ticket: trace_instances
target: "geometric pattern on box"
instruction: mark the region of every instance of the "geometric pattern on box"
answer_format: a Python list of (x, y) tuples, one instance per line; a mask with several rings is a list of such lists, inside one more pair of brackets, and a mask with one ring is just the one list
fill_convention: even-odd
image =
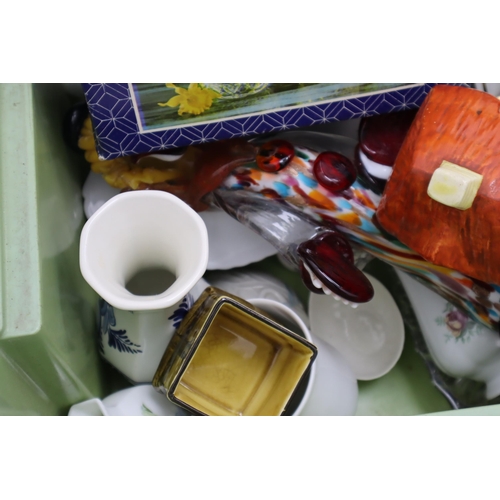
[(392, 90), (383, 90), (353, 97), (341, 97), (328, 101), (321, 101), (314, 104), (296, 106), (286, 109), (264, 111), (248, 116), (236, 117), (208, 123), (182, 126), (166, 130), (141, 132), (138, 122), (130, 84), (104, 83), (91, 84), (82, 84), (93, 124), (98, 154), (101, 159), (109, 159), (117, 157), (162, 150), (241, 136), (247, 136), (308, 126), (335, 121), (347, 120), (371, 115), (393, 112), (418, 107), (435, 84), (412, 84)]

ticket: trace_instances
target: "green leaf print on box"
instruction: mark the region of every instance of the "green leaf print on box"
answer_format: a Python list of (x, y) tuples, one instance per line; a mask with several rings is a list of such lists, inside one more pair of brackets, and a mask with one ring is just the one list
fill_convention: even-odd
[(108, 335), (108, 343), (109, 347), (116, 349), (120, 352), (126, 352), (132, 354), (142, 353), (141, 346), (132, 342), (126, 334), (126, 330), (116, 329), (116, 321), (113, 307), (104, 300), (105, 299), (99, 298), (99, 316), (98, 339), (99, 350), (102, 355), (104, 355), (104, 337)]

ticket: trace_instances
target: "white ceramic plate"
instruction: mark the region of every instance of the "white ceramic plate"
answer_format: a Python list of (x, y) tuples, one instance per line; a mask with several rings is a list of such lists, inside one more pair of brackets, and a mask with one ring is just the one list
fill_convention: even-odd
[[(209, 241), (209, 256), (207, 270), (225, 270), (245, 266), (276, 254), (276, 249), (260, 236), (237, 221), (220, 209), (212, 208), (199, 214), (207, 226)], [(108, 200), (119, 193), (120, 191), (108, 185), (101, 175), (91, 172), (88, 177), (83, 187), (84, 209), (86, 217), (89, 218)]]
[(207, 268), (209, 270), (225, 270), (245, 266), (276, 254), (278, 250), (259, 235), (234, 219), (221, 209), (213, 208), (199, 213), (207, 227), (209, 242), (209, 258)]
[(328, 295), (311, 294), (309, 302), (309, 316), (311, 327), (311, 333), (336, 348), (349, 364), (358, 380), (371, 380), (381, 377), (390, 371), (400, 358), (404, 343), (404, 323), (396, 304), (389, 292), (380, 282), (371, 276), (367, 275), (374, 289), (374, 298), (366, 304), (361, 304), (355, 309), (336, 300)]

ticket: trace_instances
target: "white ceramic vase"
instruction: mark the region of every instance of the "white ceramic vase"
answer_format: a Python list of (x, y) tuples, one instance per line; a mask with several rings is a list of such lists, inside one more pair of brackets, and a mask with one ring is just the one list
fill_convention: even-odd
[(83, 276), (100, 297), (99, 304), (99, 335), (101, 352), (104, 358), (135, 383), (151, 382), (163, 354), (176, 328), (193, 303), (207, 285), (200, 280), (206, 269), (208, 257), (208, 238), (206, 228), (200, 216), (185, 203), (173, 195), (159, 191), (132, 191), (113, 197), (94, 213), (82, 230), (80, 246), (80, 265)]
[(405, 273), (397, 270), (398, 275), (406, 291), (414, 310), (429, 352), (437, 367), (450, 376), (457, 378), (465, 378), (486, 383), (486, 399), (492, 399), (500, 395), (500, 339), (497, 333), (473, 321), (443, 298)]

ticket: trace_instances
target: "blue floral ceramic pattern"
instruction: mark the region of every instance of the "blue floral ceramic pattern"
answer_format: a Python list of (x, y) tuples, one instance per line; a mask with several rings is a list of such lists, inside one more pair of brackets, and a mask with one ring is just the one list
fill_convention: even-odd
[(99, 301), (99, 326), (98, 330), (99, 340), (99, 349), (102, 355), (104, 352), (104, 336), (108, 335), (108, 343), (109, 347), (116, 349), (120, 352), (126, 352), (131, 354), (142, 353), (141, 346), (130, 341), (126, 334), (126, 330), (118, 330), (112, 327), (116, 327), (116, 320), (113, 307), (101, 298)]
[(93, 125), (97, 140), (96, 144), (99, 155), (104, 159), (185, 146), (193, 144), (307, 126), (334, 121), (346, 120), (371, 115), (398, 111), (419, 106), (434, 84), (430, 83), (420, 84), (389, 91), (385, 90), (355, 97), (341, 98), (331, 101), (261, 113), (254, 115), (231, 119), (158, 131), (140, 132), (129, 84), (123, 83), (97, 84), (82, 84), (92, 118)]
[(191, 294), (187, 294), (183, 299), (178, 308), (174, 312), (168, 319), (173, 321), (174, 328), (177, 329), (189, 310), (193, 306), (194, 300)]

